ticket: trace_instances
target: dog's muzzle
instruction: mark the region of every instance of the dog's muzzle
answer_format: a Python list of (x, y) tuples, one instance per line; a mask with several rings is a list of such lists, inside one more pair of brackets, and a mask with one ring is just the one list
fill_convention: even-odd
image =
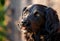
[(21, 22), (21, 29), (26, 30), (29, 32), (31, 32), (31, 24), (29, 20), (25, 19), (24, 18)]

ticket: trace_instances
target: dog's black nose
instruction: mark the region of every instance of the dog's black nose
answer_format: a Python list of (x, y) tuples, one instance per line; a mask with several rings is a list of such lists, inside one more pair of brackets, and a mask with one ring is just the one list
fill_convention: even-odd
[(23, 20), (22, 22), (22, 26), (27, 26), (25, 27), (30, 26), (30, 22), (26, 20)]
[(21, 23), (22, 23), (22, 26), (26, 26), (27, 22), (23, 20)]

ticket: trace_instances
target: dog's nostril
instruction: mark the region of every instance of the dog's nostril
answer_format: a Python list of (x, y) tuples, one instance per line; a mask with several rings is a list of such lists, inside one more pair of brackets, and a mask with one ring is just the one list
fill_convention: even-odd
[(21, 22), (24, 24), (27, 22), (23, 21)]
[(27, 23), (24, 21), (22, 21), (22, 25), (25, 25)]
[(22, 21), (22, 26), (26, 26), (26, 27), (30, 25), (31, 24), (27, 21)]

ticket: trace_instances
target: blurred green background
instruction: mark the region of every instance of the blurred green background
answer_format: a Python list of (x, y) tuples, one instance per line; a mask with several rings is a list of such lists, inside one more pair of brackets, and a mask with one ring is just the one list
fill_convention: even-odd
[(6, 25), (4, 24), (5, 18), (5, 7), (4, 9), (5, 5), (4, 7), (5, 3), (5, 0), (0, 0), (0, 41), (8, 41), (6, 29)]

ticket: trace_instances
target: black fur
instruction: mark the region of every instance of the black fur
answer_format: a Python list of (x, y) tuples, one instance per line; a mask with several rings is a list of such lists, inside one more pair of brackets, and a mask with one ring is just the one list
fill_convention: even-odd
[[(28, 29), (27, 30), (31, 29), (30, 30), (33, 34), (33, 30), (31, 26), (31, 22), (35, 21), (37, 23), (41, 25), (39, 26), (43, 28), (39, 28), (39, 31), (35, 30), (38, 32), (36, 32), (37, 34), (36, 35), (32, 34), (31, 38), (32, 36), (34, 40), (27, 40), (30, 41), (53, 41), (51, 40), (56, 41), (52, 39), (58, 39), (56, 38), (51, 38), (55, 36), (54, 35), (58, 32), (57, 31), (59, 25), (59, 21), (57, 13), (55, 10), (49, 7), (43, 5), (37, 4), (36, 4), (32, 5), (32, 6), (28, 8), (28, 6), (23, 9), (23, 11), (22, 18), (27, 11), (29, 13), (27, 17), (25, 18), (26, 17), (23, 18), (24, 22), (24, 24)], [(35, 13), (39, 13), (40, 16), (38, 17), (34, 17), (34, 15)], [(40, 35), (43, 35), (44, 36), (44, 40), (42, 40), (40, 39)], [(42, 25), (39, 23), (42, 17), (43, 20), (44, 19), (42, 23)], [(55, 40), (58, 41), (60, 40)], [(27, 33), (29, 33), (28, 31)], [(36, 10), (37, 11), (35, 11), (35, 10)], [(39, 18), (40, 18), (40, 19), (39, 20)], [(29, 21), (29, 22), (28, 23), (28, 21)], [(26, 24), (26, 22), (27, 22), (27, 23)]]

